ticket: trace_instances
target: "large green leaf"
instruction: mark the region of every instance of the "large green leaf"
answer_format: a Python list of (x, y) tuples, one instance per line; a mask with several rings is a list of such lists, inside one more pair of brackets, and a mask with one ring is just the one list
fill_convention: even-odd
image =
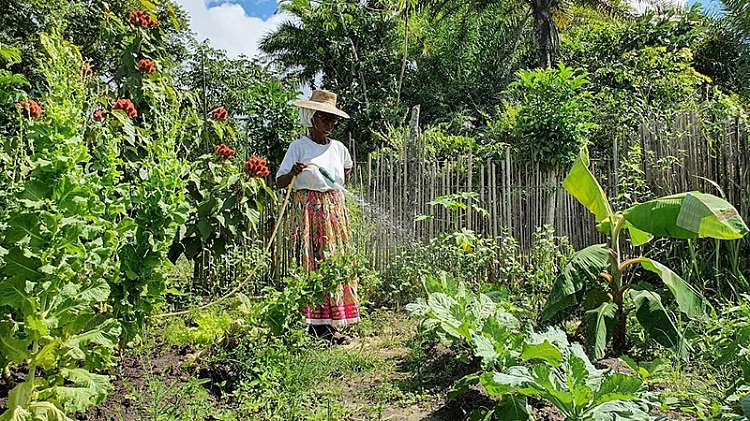
[(660, 198), (636, 205), (624, 211), (624, 215), (628, 222), (638, 229), (659, 236), (678, 238), (712, 238), (725, 240), (738, 239), (748, 233), (748, 228), (734, 207), (726, 201), (713, 195), (696, 192), (689, 192)]
[(31, 246), (38, 247), (48, 242), (40, 233), (41, 227), (39, 217), (32, 213), (22, 213), (14, 216), (8, 223), (8, 228), (5, 232), (5, 240), (10, 243), (28, 242)]
[(679, 276), (670, 269), (658, 262), (650, 259), (643, 258), (641, 264), (644, 268), (658, 275), (667, 286), (675, 297), (681, 311), (691, 318), (699, 318), (705, 315), (706, 307), (708, 302), (701, 294), (688, 284)]
[(470, 386), (478, 384), (480, 379), (479, 375), (475, 373), (463, 377), (458, 381), (448, 393), (448, 398), (453, 399), (464, 394), (468, 390)]
[(660, 344), (666, 347), (674, 350), (681, 356), (686, 356), (687, 351), (685, 347), (685, 341), (677, 327), (673, 315), (664, 306), (659, 295), (652, 291), (641, 289), (632, 289), (627, 292), (635, 303), (636, 310), (635, 313), (638, 320), (646, 332), (650, 336)]
[(741, 400), (741, 407), (743, 411), (743, 415), (747, 416), (745, 417), (750, 417), (750, 393), (749, 395), (745, 395)]
[(563, 187), (582, 204), (595, 215), (596, 221), (600, 222), (614, 214), (604, 191), (589, 169), (589, 157), (587, 148), (582, 148), (569, 173), (563, 181)]
[(480, 294), (476, 300), (470, 302), (467, 308), (468, 314), (472, 315), (476, 321), (482, 322), (494, 314), (497, 306), (488, 296), (484, 294)]
[(73, 348), (79, 348), (89, 343), (94, 343), (109, 348), (113, 348), (117, 341), (121, 333), (121, 324), (115, 319), (106, 319), (102, 324), (93, 329), (70, 337), (66, 342), (67, 345)]
[(608, 267), (609, 248), (604, 244), (597, 244), (585, 248), (574, 253), (562, 269), (554, 284), (541, 315), (542, 321), (547, 321), (563, 310), (576, 305), (579, 301), (577, 295), (584, 287), (586, 283), (595, 282), (599, 275)]
[(525, 396), (513, 395), (508, 394), (503, 396), (500, 402), (496, 407), (494, 412), (497, 417), (497, 419), (505, 421), (526, 421), (532, 419), (529, 412), (530, 409), (527, 402), (527, 398)]
[(596, 360), (598, 360), (604, 357), (606, 347), (613, 335), (617, 321), (617, 305), (610, 301), (601, 304), (598, 308), (587, 311), (584, 315), (583, 321), (586, 331), (586, 347), (590, 355)]
[(53, 421), (76, 421), (71, 418), (67, 417), (63, 411), (61, 410), (51, 402), (43, 401), (31, 402), (28, 409), (32, 412), (34, 421), (38, 420)]
[(491, 396), (501, 396), (515, 390), (517, 392), (527, 396), (538, 394), (545, 389), (536, 383), (528, 368), (523, 366), (513, 366), (508, 369), (507, 373), (494, 372), (486, 372), (480, 375), (480, 382)]
[(25, 314), (29, 314), (35, 312), (33, 301), (29, 293), (26, 288), (34, 285), (21, 278), (12, 278), (0, 282), (0, 306), (6, 305), (12, 308), (20, 310)]
[(482, 359), (482, 368), (489, 369), (493, 367), (497, 361), (499, 354), (495, 349), (494, 342), (482, 335), (471, 334), (474, 355)]
[(62, 373), (65, 379), (72, 382), (73, 386), (57, 386), (53, 388), (53, 393), (57, 399), (63, 406), (67, 412), (83, 412), (101, 402), (113, 388), (107, 376), (91, 373), (84, 369), (79, 368), (75, 369), (63, 369)]
[(596, 405), (615, 400), (629, 400), (637, 397), (643, 386), (643, 381), (638, 377), (615, 372), (610, 374), (604, 379), (596, 393), (594, 399)]
[(0, 421), (33, 421), (31, 412), (29, 412), (26, 408), (20, 407), (12, 407), (5, 411), (0, 417)]
[(642, 398), (628, 400), (613, 400), (594, 407), (587, 411), (583, 418), (592, 421), (641, 421), (662, 420), (665, 418), (653, 418), (649, 415), (650, 407), (647, 401)]
[(16, 247), (12, 247), (4, 258), (6, 265), (0, 271), (10, 277), (32, 281), (39, 279), (41, 276), (39, 269), (41, 265), (40, 261), (36, 258), (30, 256), (31, 252), (26, 252)]
[(625, 227), (630, 235), (632, 246), (640, 246), (646, 244), (654, 237), (647, 232), (638, 229), (634, 225), (627, 221), (626, 220)]
[(31, 343), (30, 339), (25, 340), (15, 337), (11, 324), (7, 322), (0, 322), (0, 353), (5, 357), (17, 364), (23, 363), (30, 355), (28, 349)]
[(30, 404), (33, 398), (34, 390), (34, 382), (30, 378), (17, 385), (9, 391), (7, 406), (9, 412), (18, 407), (25, 408)]
[(525, 362), (532, 360), (541, 360), (546, 362), (553, 366), (559, 365), (563, 361), (563, 356), (561, 352), (547, 340), (545, 340), (541, 343), (534, 344), (530, 343), (525, 343), (521, 355), (521, 359)]

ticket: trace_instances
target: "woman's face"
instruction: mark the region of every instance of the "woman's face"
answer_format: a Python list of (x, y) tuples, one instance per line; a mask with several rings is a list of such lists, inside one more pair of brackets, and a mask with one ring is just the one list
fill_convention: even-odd
[(335, 115), (320, 111), (314, 112), (313, 118), (314, 128), (327, 136), (330, 134), (335, 127), (338, 121), (339, 117)]

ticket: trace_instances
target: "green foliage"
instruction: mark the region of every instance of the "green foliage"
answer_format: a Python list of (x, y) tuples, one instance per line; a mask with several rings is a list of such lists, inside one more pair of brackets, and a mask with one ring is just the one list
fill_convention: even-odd
[[(188, 167), (178, 155), (179, 145), (194, 133), (189, 129), (195, 125), (195, 111), (181, 107), (184, 96), (171, 85), (168, 70), (172, 68), (165, 42), (166, 34), (160, 27), (153, 28), (137, 27), (124, 23), (121, 16), (109, 15), (106, 33), (110, 40), (121, 49), (120, 65), (113, 75), (117, 90), (109, 95), (132, 100), (138, 114), (131, 118), (120, 110), (113, 110), (105, 121), (91, 130), (92, 141), (99, 136), (121, 136), (119, 160), (112, 163), (122, 175), (121, 184), (127, 187), (127, 211), (134, 224), (135, 233), (117, 250), (122, 275), (111, 282), (112, 293), (110, 299), (116, 315), (123, 323), (125, 343), (139, 340), (139, 332), (146, 320), (162, 302), (166, 286), (165, 273), (168, 266), (167, 254), (178, 227), (186, 222), (189, 209), (185, 196)], [(157, 72), (145, 74), (138, 69), (137, 60), (145, 56), (157, 63)], [(112, 196), (124, 195), (123, 188), (113, 188)], [(101, 99), (103, 104), (112, 99)]]
[[(623, 22), (584, 23), (570, 27), (561, 39), (561, 53), (566, 63), (580, 67), (586, 71), (591, 82), (588, 86), (594, 105), (592, 119), (600, 129), (591, 131), (590, 140), (593, 153), (610, 153), (613, 137), (618, 140), (628, 136), (646, 120), (670, 122), (676, 113), (684, 111), (697, 111), (704, 120), (722, 120), (706, 106), (722, 100), (721, 89), (741, 90), (744, 58), (739, 45), (732, 47), (731, 36), (721, 34), (722, 26), (711, 24), (711, 19), (702, 14), (696, 5), (685, 11), (671, 10), (660, 13), (649, 13)], [(721, 46), (711, 45), (714, 38)]]
[(187, 189), (192, 211), (186, 224), (180, 228), (170, 250), (170, 258), (174, 263), (183, 253), (189, 259), (195, 259), (202, 256), (201, 251), (209, 251), (216, 259), (228, 253), (228, 249), (240, 244), (247, 244), (256, 238), (260, 222), (261, 211), (266, 207), (267, 202), (275, 200), (275, 193), (265, 184), (264, 180), (248, 174), (230, 159), (224, 160), (216, 154), (203, 155), (193, 164), (193, 168), (188, 178)]
[[(583, 320), (587, 331), (586, 339), (588, 351), (596, 359), (604, 357), (606, 345), (613, 339), (615, 352), (623, 352), (628, 314), (632, 312), (650, 337), (682, 357), (687, 356), (687, 343), (679, 325), (679, 313), (693, 320), (702, 318), (708, 305), (707, 300), (673, 271), (660, 263), (644, 257), (621, 261), (619, 241), (622, 230), (628, 231), (633, 245), (641, 245), (649, 241), (654, 235), (675, 238), (691, 238), (706, 237), (718, 239), (741, 239), (749, 230), (732, 205), (720, 198), (699, 192), (685, 193), (660, 198), (633, 206), (621, 212), (615, 212), (599, 184), (588, 168), (588, 151), (584, 148), (563, 184), (567, 191), (593, 213), (598, 224), (596, 229), (610, 238), (611, 245), (593, 245), (574, 254), (556, 282), (543, 313), (543, 319), (548, 319), (569, 308), (582, 306), (587, 311)], [(648, 283), (624, 278), (625, 271), (633, 264), (640, 264), (643, 269), (658, 276), (671, 296), (680, 310), (677, 316), (664, 303), (661, 293)], [(600, 276), (607, 281), (606, 290), (598, 286), (591, 287), (592, 280)]]
[[(452, 221), (456, 231), (453, 236), (459, 236), (466, 239), (462, 241), (457, 237), (457, 245), (470, 252), (471, 242), (475, 237), (473, 232), (465, 228), (459, 233), (461, 219), (459, 217), (460, 211), (466, 211), (469, 207), (480, 216), (489, 217), (489, 213), (475, 202), (479, 202), (479, 194), (475, 192), (458, 192), (437, 197), (428, 203), (431, 207), (440, 206), (448, 212), (448, 216)], [(434, 215), (419, 215), (415, 218), (418, 221), (434, 219)]]
[[(441, 3), (430, 4), (420, 13), (409, 14), (406, 25), (409, 59), (415, 63), (414, 69), (407, 67), (403, 98), (407, 104), (421, 104), (420, 119), (430, 124), (461, 120), (460, 132), (454, 124), (450, 132), (471, 137), (468, 133), (484, 120), (483, 112), (489, 111), (498, 102), (497, 87), (503, 87), (510, 83), (517, 69), (536, 65), (537, 59), (530, 56), (530, 44), (526, 39), (518, 40), (516, 35), (528, 33), (518, 28), (530, 22), (526, 17), (525, 6), (508, 2), (485, 2), (484, 7), (475, 7), (473, 2), (443, 3), (445, 10), (436, 13), (432, 9)], [(464, 144), (456, 142), (455, 147)]]
[[(232, 118), (218, 127), (226, 128), (225, 133), (219, 132), (212, 134), (210, 130), (203, 130), (202, 144), (185, 145), (194, 157), (213, 151), (214, 144), (225, 143), (235, 147), (238, 156), (246, 158), (253, 154), (267, 158), (270, 169), (278, 166), (289, 143), (299, 135), (296, 108), (288, 106), (290, 101), (297, 98), (296, 85), (293, 81), (281, 81), (262, 66), (249, 62), (246, 58), (230, 59), (224, 51), (213, 49), (205, 43), (190, 45), (191, 52), (178, 71), (177, 77), (185, 88), (196, 93), (196, 105), (206, 121), (210, 118), (210, 111), (219, 105), (226, 109)], [(209, 119), (207, 123), (219, 124)]]
[(376, 305), (398, 306), (413, 301), (422, 290), (422, 277), (432, 274), (437, 270), (451, 273), (454, 277), (462, 279), (477, 289), (483, 286), (498, 284), (518, 274), (523, 270), (518, 258), (518, 244), (511, 238), (505, 236), (501, 242), (476, 234), (469, 230), (463, 230), (455, 233), (442, 234), (435, 238), (430, 239), (429, 243), (415, 247), (396, 256), (382, 272), (380, 285), (374, 290), (371, 298)]
[(583, 145), (590, 131), (595, 127), (591, 122), (591, 111), (593, 107), (589, 93), (583, 90), (589, 82), (585, 72), (561, 64), (555, 69), (522, 70), (517, 73), (518, 79), (509, 85), (506, 93), (520, 106), (515, 119), (513, 148), (524, 158), (539, 163), (542, 170), (568, 164), (574, 160), (577, 153)]
[(205, 419), (226, 420), (232, 420), (237, 419), (217, 407), (205, 385), (209, 382), (209, 379), (191, 378), (185, 384), (172, 380), (163, 380), (148, 372), (145, 386), (134, 390), (130, 396), (134, 400), (141, 415), (155, 421), (185, 421)]
[(652, 198), (651, 190), (644, 179), (644, 171), (642, 167), (643, 151), (639, 144), (632, 144), (624, 156), (620, 161), (618, 167), (617, 179), (619, 180), (617, 197), (613, 199), (613, 204), (618, 208), (624, 208), (643, 202)]
[(20, 117), (17, 122), (22, 128), (16, 138), (1, 137), (4, 148), (22, 146), (24, 169), (4, 189), (8, 206), (0, 214), (4, 234), (0, 243), (0, 256), (3, 268), (0, 272), (0, 327), (3, 339), (0, 343), (1, 365), (27, 366), (27, 378), (12, 390), (8, 408), (2, 418), (33, 416), (43, 419), (67, 419), (64, 413), (81, 412), (101, 401), (112, 388), (106, 375), (92, 373), (115, 365), (113, 350), (121, 333), (120, 323), (107, 313), (111, 287), (108, 282), (119, 275), (120, 263), (116, 258), (118, 250), (133, 232), (133, 220), (124, 215), (125, 197), (109, 196), (121, 176), (115, 168), (103, 164), (116, 158), (116, 138), (102, 138), (96, 150), (91, 150), (82, 132), (87, 92), (80, 71), (81, 55), (75, 47), (55, 36), (42, 34), (41, 41), (49, 57), (39, 63), (39, 70), (48, 83), (48, 90), (40, 100), (44, 108), (40, 119)]
[(477, 294), (471, 291), (466, 283), (455, 279), (447, 272), (439, 272), (437, 276), (426, 276), (423, 281), (428, 296), (426, 301), (420, 298), (414, 303), (407, 305), (406, 309), (423, 320), (421, 326), (424, 331), (436, 336), (449, 345), (455, 345), (471, 350), (470, 355), (474, 355), (482, 359), (482, 365), (486, 370), (496, 366), (506, 366), (513, 362), (518, 356), (514, 350), (518, 346), (520, 322), (510, 311), (515, 308), (502, 293), (496, 292)]
[[(532, 334), (524, 344), (520, 359), (525, 364), (512, 366), (503, 372), (485, 372), (479, 377), (479, 381), (491, 396), (505, 396), (512, 392), (524, 396), (539, 396), (550, 402), (562, 412), (566, 420), (650, 420), (649, 412), (654, 403), (640, 378), (623, 374), (595, 368), (579, 344), (570, 344), (563, 332), (551, 329), (541, 334)], [(524, 415), (516, 419), (530, 419), (524, 405), (516, 405), (519, 415)]]
[(750, 36), (750, 12), (747, 7), (747, 4), (739, 0), (722, 0), (722, 2), (725, 7), (728, 14), (727, 18), (745, 37)]
[[(401, 37), (396, 30), (398, 21), (392, 18), (392, 12), (376, 1), (369, 1), (360, 5), (352, 3), (329, 3), (321, 4), (308, 0), (293, 0), (282, 3), (281, 9), (295, 18), (284, 22), (261, 40), (260, 49), (269, 56), (272, 67), (313, 87), (331, 90), (339, 95), (339, 106), (353, 118), (340, 124), (336, 130), (339, 139), (347, 139), (349, 134), (356, 141), (358, 146), (366, 150), (374, 147), (371, 133), (382, 129), (385, 122), (396, 120), (402, 111), (401, 104), (396, 103), (399, 89), (396, 76), (401, 66), (401, 61), (398, 55), (398, 41)], [(310, 40), (316, 40), (312, 49)]]
[(731, 383), (725, 392), (727, 396), (737, 393), (742, 386), (750, 386), (750, 306), (747, 301), (748, 296), (744, 296), (742, 302), (735, 304), (728, 304), (723, 307), (717, 316), (709, 319), (707, 323), (705, 335), (699, 336), (697, 346), (702, 352), (702, 357), (707, 363), (720, 367), (726, 367), (731, 370), (726, 379)]
[(171, 0), (121, 0), (114, 2), (91, 2), (87, 0), (53, 0), (49, 1), (27, 0), (8, 0), (0, 12), (0, 42), (23, 46), (23, 61), (16, 66), (15, 70), (28, 76), (36, 87), (40, 79), (34, 68), (34, 63), (45, 55), (43, 47), (38, 41), (39, 33), (55, 30), (64, 38), (80, 49), (82, 57), (97, 73), (111, 76), (118, 66), (119, 45), (113, 43), (102, 31), (102, 27), (110, 24), (109, 20), (115, 15), (127, 19), (130, 11), (140, 9), (148, 9), (159, 22), (161, 28), (168, 36), (165, 40), (170, 59), (179, 62), (185, 54), (183, 40), (191, 36), (187, 23), (188, 15)]
[(648, 413), (654, 402), (646, 390), (643, 378), (596, 369), (579, 344), (570, 344), (562, 331), (551, 329), (541, 335), (529, 330), (521, 331), (519, 321), (508, 311), (514, 308), (501, 293), (477, 294), (469, 290), (466, 283), (454, 279), (443, 271), (436, 276), (425, 277), (424, 284), (428, 295), (427, 300), (419, 299), (406, 308), (422, 319), (421, 328), (472, 357), (481, 359), (483, 371), (466, 376), (454, 385), (448, 397), (454, 397), (467, 391), (471, 385), (480, 383), (491, 396), (503, 396), (493, 413), (506, 417), (513, 413), (513, 419), (524, 420), (532, 419), (525, 396), (538, 396), (547, 400), (559, 409), (568, 420), (592, 420), (609, 419), (632, 420), (650, 420)]
[(171, 319), (164, 328), (164, 336), (167, 341), (178, 346), (183, 346), (189, 344), (203, 347), (207, 347), (221, 342), (234, 326), (236, 324), (242, 324), (242, 318), (233, 317), (227, 310), (211, 310), (196, 314), (190, 322), (190, 326), (186, 326), (186, 321), (180, 318)]

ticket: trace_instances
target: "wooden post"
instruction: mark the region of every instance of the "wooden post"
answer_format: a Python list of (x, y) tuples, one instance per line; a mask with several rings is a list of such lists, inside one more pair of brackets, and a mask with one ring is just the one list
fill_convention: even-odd
[(414, 227), (414, 220), (416, 215), (418, 191), (417, 180), (417, 173), (419, 154), (418, 149), (420, 105), (415, 105), (411, 110), (411, 120), (410, 120), (408, 141), (404, 148), (405, 158), (404, 156), (405, 168), (404, 172), (406, 185), (405, 192), (407, 215), (411, 220), (411, 226)]

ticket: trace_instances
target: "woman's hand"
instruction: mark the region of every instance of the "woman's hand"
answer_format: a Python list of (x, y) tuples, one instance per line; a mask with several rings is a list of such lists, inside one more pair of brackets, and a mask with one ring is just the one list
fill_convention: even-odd
[(293, 177), (298, 176), (307, 166), (307, 164), (300, 162), (296, 162), (288, 173), (277, 178), (276, 182), (278, 188), (284, 188), (288, 186), (291, 182)]
[(300, 162), (296, 162), (291, 169), (290, 172), (293, 176), (296, 176), (300, 174), (307, 166), (307, 164)]

